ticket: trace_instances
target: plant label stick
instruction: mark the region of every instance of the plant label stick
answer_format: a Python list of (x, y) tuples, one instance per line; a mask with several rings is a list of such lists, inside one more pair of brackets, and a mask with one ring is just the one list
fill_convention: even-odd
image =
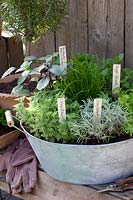
[(112, 87), (112, 91), (113, 91), (115, 90), (113, 89), (120, 88), (120, 81), (121, 69), (121, 65), (119, 64), (114, 64), (113, 67), (113, 74)]
[(100, 98), (96, 98), (98, 99), (94, 99), (93, 111), (93, 115), (95, 119), (100, 120), (101, 116), (102, 108), (102, 99)]
[(59, 52), (60, 64), (64, 69), (65, 75), (67, 72), (67, 59), (66, 50), (66, 46), (59, 46)]
[(58, 107), (58, 112), (59, 118), (59, 122), (63, 123), (64, 121), (65, 119), (66, 121), (66, 109), (65, 102), (65, 98), (59, 98), (57, 99)]

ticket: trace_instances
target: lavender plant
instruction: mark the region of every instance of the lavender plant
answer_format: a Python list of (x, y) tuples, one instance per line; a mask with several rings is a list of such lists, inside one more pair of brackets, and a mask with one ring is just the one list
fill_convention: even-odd
[(108, 99), (103, 99), (101, 118), (100, 121), (93, 117), (93, 100), (89, 99), (85, 102), (84, 100), (82, 107), (81, 105), (81, 113), (80, 117), (77, 122), (73, 124), (71, 131), (75, 133), (75, 137), (79, 139), (76, 141), (80, 144), (86, 144), (90, 141), (96, 141), (99, 143), (109, 143), (112, 138), (116, 138), (122, 134), (124, 134), (123, 129), (124, 126), (128, 124), (128, 119), (127, 117), (128, 113), (126, 109), (124, 109), (119, 105), (115, 102), (110, 103)]

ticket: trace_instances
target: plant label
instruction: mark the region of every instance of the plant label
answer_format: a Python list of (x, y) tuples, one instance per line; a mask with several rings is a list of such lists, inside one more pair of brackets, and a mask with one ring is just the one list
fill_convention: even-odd
[(58, 112), (59, 118), (59, 122), (63, 123), (64, 121), (65, 119), (66, 121), (66, 109), (65, 102), (65, 98), (59, 98), (57, 99), (58, 107)]
[(113, 67), (113, 75), (112, 86), (112, 90), (113, 92), (116, 88), (120, 88), (120, 81), (121, 69), (121, 65), (119, 64), (114, 64)]
[(93, 111), (93, 115), (95, 119), (100, 120), (101, 116), (102, 108), (102, 99), (100, 98), (96, 98), (98, 99), (94, 99)]
[(66, 50), (66, 46), (59, 46), (59, 52), (60, 64), (64, 69), (64, 74), (67, 74), (67, 59)]

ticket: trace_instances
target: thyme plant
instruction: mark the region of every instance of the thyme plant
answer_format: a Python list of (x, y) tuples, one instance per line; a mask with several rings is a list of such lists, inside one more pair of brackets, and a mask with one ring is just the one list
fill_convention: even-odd
[(57, 107), (57, 98), (62, 96), (51, 91), (49, 94), (46, 90), (44, 91), (38, 92), (33, 96), (28, 98), (29, 100), (29, 105), (28, 107), (24, 107), (23, 99), (22, 97), (19, 101), (20, 103), (15, 106), (16, 115), (29, 129), (32, 134), (37, 137), (51, 142), (70, 143), (75, 143), (76, 139), (74, 135), (71, 131), (71, 123), (75, 121), (76, 121), (77, 116), (79, 113), (79, 105), (76, 101), (72, 102), (68, 99), (66, 99), (66, 109), (67, 117), (64, 123), (60, 123), (59, 120), (58, 112)]

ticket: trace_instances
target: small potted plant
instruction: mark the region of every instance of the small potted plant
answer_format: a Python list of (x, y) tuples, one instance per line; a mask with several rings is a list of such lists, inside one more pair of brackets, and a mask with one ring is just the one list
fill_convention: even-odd
[[(12, 32), (14, 36), (18, 39), (21, 39), (26, 46), (26, 50), (25, 55), (27, 56), (31, 56), (30, 53), (31, 43), (36, 41), (49, 30), (55, 30), (60, 23), (66, 12), (66, 0), (61, 0), (48, 1), (50, 0), (42, 1), (43, 0), (35, 1), (21, 1), (11, 0), (13, 1), (5, 0), (7, 1), (2, 1), (0, 4), (0, 9), (1, 19), (4, 23), (3, 24), (3, 29), (5, 29)], [(5, 109), (10, 108), (8, 109), (12, 109), (12, 106), (17, 102), (13, 100), (19, 96), (14, 94), (10, 95), (2, 92), (0, 94), (0, 106)], [(0, 80), (2, 84), (9, 82), (10, 87), (14, 83), (11, 83), (13, 78), (16, 82), (16, 77), (17, 79), (21, 76), (21, 80), (25, 78), (20, 75), (20, 74), (18, 75), (11, 75), (3, 80)], [(36, 65), (39, 66), (41, 62), (36, 59), (36, 62), (34, 57), (29, 57), (27, 62), (32, 60), (32, 63), (38, 62), (40, 62)], [(28, 91), (24, 90), (22, 92), (22, 86), (21, 88), (17, 88), (15, 89), (21, 91), (21, 96), (23, 93), (23, 95)], [(24, 62), (21, 67), (23, 66), (23, 67), (27, 65), (28, 64)], [(14, 69), (14, 67), (11, 68)], [(9, 71), (11, 72), (9, 68)], [(5, 85), (4, 88), (6, 88)]]
[[(11, 67), (7, 70), (5, 72), (0, 80), (1, 86), (3, 90), (4, 88), (2, 84), (6, 84), (10, 81), (12, 81), (13, 82), (14, 86), (10, 82), (9, 89), (11, 89), (10, 94), (6, 94), (0, 93), (1, 94), (0, 99), (0, 106), (5, 109), (10, 108), (11, 108), (16, 104), (15, 99), (20, 97), (21, 96), (28, 96), (32, 95), (35, 90), (39, 90), (44, 89), (48, 84), (50, 89), (52, 89), (53, 85), (52, 84), (53, 80), (52, 79), (56, 80), (58, 77), (63, 75), (64, 71), (62, 66), (60, 66), (59, 61), (59, 56), (58, 52), (56, 52), (51, 55), (44, 57), (38, 59), (34, 57), (34, 61), (32, 57), (32, 60), (28, 58), (28, 60), (26, 59), (19, 69), (14, 68), (16, 67)], [(40, 63), (40, 65), (36, 67), (32, 68), (32, 64), (34, 63), (36, 62)], [(15, 71), (15, 72), (14, 76), (10, 76), (10, 75), (10, 74)], [(13, 77), (15, 77), (15, 83), (14, 81)]]
[[(65, 92), (68, 86), (72, 85), (73, 81), (67, 84), (63, 94), (61, 89), (62, 89), (67, 80), (67, 77), (57, 80), (58, 84), (55, 84), (54, 90), (49, 91), (48, 89), (35, 93), (33, 97), (29, 97), (29, 106), (25, 108), (21, 98), (20, 103), (15, 106), (16, 114), (21, 121), (21, 126), (32, 146), (44, 170), (51, 176), (59, 180), (80, 184), (99, 184), (111, 182), (123, 177), (130, 176), (133, 172), (133, 158), (131, 153), (133, 149), (132, 129), (133, 125), (132, 111), (129, 108), (133, 105), (128, 103), (129, 107), (120, 105), (120, 99), (116, 100), (116, 96), (111, 98), (108, 86), (106, 89), (107, 83), (109, 66), (102, 67), (98, 70), (99, 66), (94, 63), (90, 63), (95, 66), (95, 77), (103, 77), (99, 74), (104, 74), (104, 83), (101, 88), (92, 98), (88, 92), (88, 98), (83, 100), (81, 105), (81, 98), (77, 99), (77, 96), (67, 97), (69, 91)], [(94, 102), (93, 98), (98, 98), (102, 99), (100, 119), (94, 115)], [(73, 69), (73, 76), (77, 78), (78, 82), (84, 80), (84, 77), (82, 77), (80, 71), (75, 70), (76, 65), (72, 65), (68, 70), (68, 78), (70, 78), (69, 70)], [(65, 108), (62, 100), (61, 103), (61, 111), (62, 121), (58, 115), (59, 107), (57, 110), (57, 99), (61, 97), (66, 98), (66, 116), (65, 113)], [(124, 79), (129, 78), (127, 75), (122, 77), (123, 84), (121, 90), (126, 92)], [(84, 62), (84, 67), (87, 60), (80, 60), (79, 69)], [(92, 88), (95, 87), (95, 81), (92, 80), (89, 84)], [(77, 88), (77, 95), (84, 90)], [(75, 93), (76, 87), (69, 87), (70, 91), (72, 88)], [(133, 79), (129, 81), (129, 86), (133, 84)]]

